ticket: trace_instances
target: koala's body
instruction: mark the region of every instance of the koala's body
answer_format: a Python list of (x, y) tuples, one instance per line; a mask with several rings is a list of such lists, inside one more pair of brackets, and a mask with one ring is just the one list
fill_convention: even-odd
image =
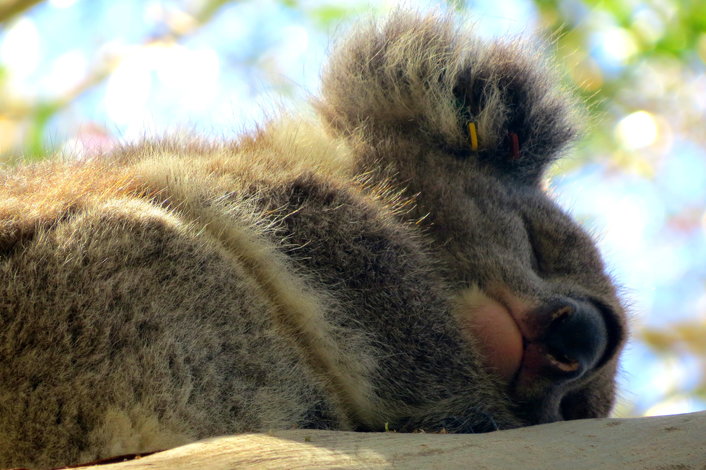
[(317, 119), (281, 119), (230, 144), (164, 143), (138, 145), (86, 162), (49, 161), (6, 170), (0, 179), (0, 466), (49, 466), (166, 448), (213, 435), (292, 428), (368, 430), (483, 432), (557, 420), (605, 416), (612, 407), (617, 356), (625, 337), (624, 312), (590, 237), (547, 197), (540, 186), (543, 171), (573, 137), (570, 105), (537, 57), (516, 44), (482, 43), (457, 29), (452, 18), (396, 13), (382, 26), (361, 27), (340, 45), (324, 75), (322, 98), (314, 103)]

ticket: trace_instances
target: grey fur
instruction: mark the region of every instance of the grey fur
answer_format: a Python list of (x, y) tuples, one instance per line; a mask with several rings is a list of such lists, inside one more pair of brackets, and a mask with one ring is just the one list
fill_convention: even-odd
[[(0, 466), (50, 466), (169, 447), (212, 435), (293, 427), (371, 430), (484, 432), (561, 419), (605, 416), (613, 406), (616, 360), (625, 336), (624, 311), (590, 237), (549, 199), (539, 185), (544, 171), (573, 138), (572, 106), (543, 62), (518, 44), (484, 43), (456, 27), (453, 18), (397, 12), (385, 24), (362, 26), (338, 46), (323, 77), (323, 97), (315, 103), (323, 124), (284, 118), (230, 144), (160, 142), (122, 149), (110, 158), (80, 163), (52, 161), (5, 171), (0, 181)], [(455, 308), (458, 293), (473, 287), (490, 294), (499, 284), (533, 305), (549, 305), (559, 298), (581, 299), (599, 305), (608, 329), (608, 348), (596, 367), (568, 381), (543, 375), (530, 385), (501, 381), (480, 357), (478, 338), (463, 336)], [(479, 148), (471, 151), (466, 125), (469, 120), (477, 124)], [(520, 154), (514, 153), (508, 131), (518, 135)]]

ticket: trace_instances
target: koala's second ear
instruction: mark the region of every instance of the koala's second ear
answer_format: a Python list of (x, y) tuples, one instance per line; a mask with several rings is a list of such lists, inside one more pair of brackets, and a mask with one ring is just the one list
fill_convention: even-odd
[(485, 42), (468, 31), (460, 30), (451, 16), (426, 15), (397, 11), (384, 23), (361, 26), (338, 46), (323, 74), (322, 98), (315, 102), (317, 109), (332, 129), (345, 135), (362, 130), (369, 141), (402, 139), (415, 141), (419, 147), (437, 147), (452, 158), (474, 159), (499, 175), (519, 182), (533, 184), (540, 180), (543, 170), (574, 137), (573, 108), (569, 94), (562, 91), (545, 59), (528, 45), (516, 42)]
[(453, 89), (462, 129), (467, 135), (467, 148), (460, 150), (460, 157), (475, 158), (513, 180), (534, 184), (538, 182), (547, 166), (560, 156), (565, 147), (574, 140), (576, 133), (574, 112), (569, 92), (560, 90), (557, 80), (544, 60), (525, 45), (509, 43), (495, 43), (490, 45), (481, 58), (469, 58), (467, 66), (459, 69)]

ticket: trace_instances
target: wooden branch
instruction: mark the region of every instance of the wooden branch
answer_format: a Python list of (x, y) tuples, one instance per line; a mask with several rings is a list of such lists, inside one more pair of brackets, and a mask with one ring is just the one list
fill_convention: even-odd
[(703, 470), (706, 466), (706, 412), (670, 416), (628, 419), (599, 419), (556, 423), (526, 428), (476, 435), (377, 433), (363, 433), (305, 430), (279, 431), (263, 434), (247, 434), (209, 439), (123, 463), (84, 467), (89, 470), (169, 470), (289, 469), (296, 468), (319, 469), (343, 468), (476, 469), (509, 469), (578, 470), (613, 469), (628, 470), (686, 469)]

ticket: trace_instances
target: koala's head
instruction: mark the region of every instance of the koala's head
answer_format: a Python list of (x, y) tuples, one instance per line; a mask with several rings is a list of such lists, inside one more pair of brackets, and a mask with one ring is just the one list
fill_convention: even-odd
[(464, 235), (446, 240), (458, 285), (463, 287), (458, 299), (456, 313), (463, 332), (478, 347), (488, 367), (507, 384), (507, 392), (518, 405), (518, 411), (529, 423), (606, 416), (614, 403), (617, 358), (626, 336), (625, 312), (592, 238), (548, 196), (542, 182), (545, 171), (575, 136), (573, 104), (538, 58), (515, 44), (492, 44), (487, 50), (483, 61), (461, 70), (451, 90), (461, 110), (461, 121), (467, 128), (469, 146), (449, 150), (461, 160), (471, 160), (461, 189), (468, 203), (461, 221), (452, 215), (444, 222)]
[(369, 145), (360, 152), (365, 170), (386, 164), (416, 199), (426, 232), (434, 238), (446, 279), (459, 291), (455, 310), (459, 325), (471, 348), (480, 353), (489, 371), (500, 378), (517, 407), (517, 413), (528, 423), (605, 416), (613, 405), (617, 356), (626, 336), (625, 313), (592, 238), (548, 197), (542, 186), (545, 170), (575, 137), (574, 108), (569, 94), (558, 87), (558, 81), (544, 59), (528, 46), (511, 41), (484, 42), (458, 27), (455, 18), (397, 12), (384, 25), (363, 28), (343, 43), (324, 77), (324, 100), (317, 106), (336, 133), (362, 135)]
[(448, 149), (465, 168), (458, 180), (453, 178), (464, 198), (464, 208), (456, 207), (455, 215), (446, 211), (435, 234), (442, 237), (451, 269), (448, 274), (461, 289), (455, 311), (463, 333), (479, 350), (488, 368), (502, 379), (522, 418), (531, 423), (604, 416), (612, 409), (615, 393), (616, 361), (626, 335), (625, 313), (592, 238), (548, 196), (542, 182), (545, 171), (575, 136), (573, 106), (533, 55), (513, 44), (493, 44), (486, 51), (483, 60), (461, 70), (451, 88), (467, 138), (466, 146)]
[(487, 184), (466, 188), (474, 214), (464, 235), (465, 246), (455, 246), (449, 254), (455, 261), (458, 285), (461, 289), (455, 311), (463, 333), (478, 350), (488, 368), (506, 384), (508, 394), (518, 406), (518, 413), (531, 423), (605, 416), (613, 405), (616, 360), (625, 336), (624, 311), (591, 238), (535, 185), (509, 185), (489, 176)]

